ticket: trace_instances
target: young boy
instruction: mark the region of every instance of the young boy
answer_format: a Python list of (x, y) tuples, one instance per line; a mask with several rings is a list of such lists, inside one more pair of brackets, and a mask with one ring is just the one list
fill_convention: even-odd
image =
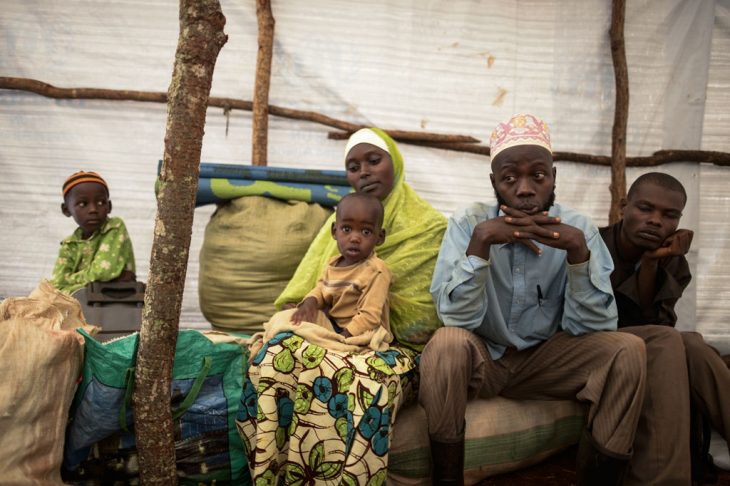
[[(622, 205), (622, 220), (600, 231), (613, 259), (615, 268), (610, 278), (618, 307), (618, 327), (624, 328), (654, 324), (674, 327), (678, 318), (673, 308), (692, 278), (685, 255), (689, 251), (693, 235), (692, 231), (678, 228), (687, 197), (684, 187), (678, 180), (667, 174), (652, 172), (641, 176), (632, 184)], [(730, 371), (717, 351), (705, 343), (701, 335), (694, 332), (681, 332), (681, 337), (685, 348), (691, 396), (719, 433), (728, 441), (730, 429)], [(686, 421), (689, 417), (676, 417), (675, 424)], [(677, 379), (670, 376), (667, 380)]]
[(385, 263), (374, 254), (375, 246), (384, 243), (385, 231), (382, 227), (384, 211), (382, 204), (376, 197), (363, 193), (353, 193), (342, 198), (336, 209), (336, 219), (332, 226), (332, 236), (336, 240), (340, 255), (331, 259), (314, 289), (307, 294), (291, 317), (291, 322), (297, 325), (302, 321), (317, 322), (317, 313), (322, 310), (345, 337), (356, 336), (382, 326), (389, 331), (389, 307), (388, 296), (392, 275)]
[(98, 173), (81, 171), (73, 174), (66, 179), (62, 187), (63, 201), (61, 207), (63, 215), (72, 217), (79, 226), (74, 233), (62, 241), (57, 260), (54, 267), (51, 283), (61, 291), (70, 294), (94, 281), (135, 281), (135, 262), (132, 244), (123, 221), (119, 218), (107, 218), (112, 209), (107, 182)]

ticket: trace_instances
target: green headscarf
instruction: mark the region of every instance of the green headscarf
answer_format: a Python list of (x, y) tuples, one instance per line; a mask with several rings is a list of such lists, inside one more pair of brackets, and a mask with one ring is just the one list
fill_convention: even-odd
[[(403, 159), (394, 141), (383, 131), (377, 128), (369, 128), (387, 143), (394, 170), (394, 183), (392, 191), (383, 202), (385, 210), (384, 225), (386, 232), (385, 243), (376, 248), (377, 255), (386, 262), (394, 277), (390, 291), (390, 328), (399, 342), (420, 350), (440, 325), (429, 290), (432, 275), (446, 224), (445, 217), (417, 195), (413, 189), (404, 181), (404, 166)], [(310, 246), (289, 283), (275, 303), (278, 309), (287, 302), (299, 302), (315, 285), (328, 260), (338, 253), (337, 245), (331, 234), (331, 227), (335, 217), (334, 213), (325, 223)]]

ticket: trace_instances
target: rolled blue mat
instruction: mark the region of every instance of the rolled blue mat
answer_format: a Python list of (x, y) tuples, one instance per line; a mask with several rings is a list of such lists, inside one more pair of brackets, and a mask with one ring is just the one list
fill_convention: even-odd
[(327, 206), (335, 206), (340, 199), (354, 190), (349, 186), (272, 181), (211, 178), (200, 178), (196, 198), (196, 206), (222, 202), (239, 197), (256, 195), (271, 197), (284, 200), (293, 200), (317, 203)]
[[(345, 171), (254, 166), (248, 165), (235, 165), (201, 162), (198, 189), (196, 196), (196, 206), (222, 202), (239, 197), (255, 195), (272, 197), (284, 200), (293, 200), (317, 203), (328, 206), (333, 206), (345, 195), (353, 191), (348, 183)], [(158, 160), (158, 174), (159, 175), (163, 161)]]
[[(200, 162), (199, 178), (220, 179), (263, 180), (272, 181), (291, 182), (345, 186), (349, 185), (346, 176), (346, 172), (342, 170), (329, 170), (307, 169), (244, 165), (235, 165), (205, 162)], [(159, 160), (157, 172), (159, 176), (163, 160)]]
[(272, 181), (323, 184), (345, 186), (349, 185), (344, 170), (328, 170), (270, 167), (266, 166), (234, 165), (202, 162), (200, 166), (200, 178), (220, 179), (263, 180)]

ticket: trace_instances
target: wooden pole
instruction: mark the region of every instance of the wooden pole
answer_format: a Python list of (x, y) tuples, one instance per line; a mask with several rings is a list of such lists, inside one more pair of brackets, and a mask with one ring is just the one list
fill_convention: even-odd
[(610, 191), (611, 195), (611, 203), (609, 213), (609, 224), (617, 223), (621, 216), (621, 200), (626, 196), (626, 178), (625, 174), (626, 160), (626, 139), (628, 118), (629, 96), (629, 83), (624, 36), (625, 10), (625, 0), (613, 0), (612, 7), (612, 15), (610, 33), (610, 41), (615, 77), (615, 86), (616, 90), (614, 120), (612, 135), (612, 155)]
[[(0, 77), (0, 89), (7, 89), (27, 91), (55, 99), (91, 99), (118, 100), (167, 103), (167, 93), (129, 90), (117, 90), (97, 88), (60, 88), (38, 80), (26, 78), (6, 77)], [(275, 116), (312, 122), (341, 130), (349, 134), (368, 125), (357, 124), (333, 118), (317, 112), (292, 109), (268, 104), (268, 114)], [(400, 141), (413, 140), (423, 140), (436, 142), (457, 143), (479, 143), (480, 140), (470, 136), (408, 131), (382, 128), (395, 139)], [(219, 107), (225, 110), (236, 109), (247, 111), (253, 111), (253, 102), (251, 101), (220, 97), (209, 97), (208, 106)]]
[[(167, 103), (167, 93), (93, 88), (59, 88), (37, 80), (26, 78), (0, 77), (0, 89), (21, 90), (56, 99), (99, 99)], [(479, 139), (466, 135), (408, 131), (393, 129), (385, 129), (397, 142), (432, 147), (441, 149), (489, 156), (489, 146), (481, 145)], [(704, 163), (710, 163), (720, 166), (730, 166), (730, 153), (726, 152), (691, 150), (660, 150), (649, 156), (625, 157), (626, 167), (650, 167), (677, 161)], [(317, 112), (291, 109), (272, 105), (268, 106), (269, 115), (311, 122), (342, 130), (338, 132), (329, 132), (328, 137), (332, 139), (341, 140), (347, 139), (351, 133), (366, 126), (343, 121)], [(612, 157), (608, 156), (556, 151), (553, 155), (554, 161), (566, 161), (593, 165), (612, 166)], [(252, 111), (253, 102), (233, 98), (209, 97), (208, 106), (220, 107), (225, 110), (232, 109)]]
[(258, 28), (258, 48), (253, 105), (252, 165), (267, 166), (268, 120), (269, 105), (268, 104), (272, 62), (275, 21), (272, 13), (270, 0), (256, 0), (256, 8)]
[(218, 0), (181, 0), (179, 8), (180, 30), (172, 77), (167, 96), (168, 108), (164, 150), (150, 267), (145, 297), (145, 305), (139, 341), (133, 398), (135, 430), (139, 460), (140, 481), (144, 485), (177, 485), (177, 473), (174, 444), (174, 432), (171, 411), (171, 380), (192, 228), (195, 198), (198, 182), (200, 160), (208, 100), (217, 56), (228, 38), (223, 31), (225, 20)]

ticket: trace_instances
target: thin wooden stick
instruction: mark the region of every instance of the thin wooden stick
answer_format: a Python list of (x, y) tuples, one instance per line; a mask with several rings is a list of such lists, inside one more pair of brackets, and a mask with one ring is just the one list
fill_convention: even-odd
[[(119, 100), (167, 103), (167, 94), (163, 92), (152, 92), (128, 90), (115, 90), (99, 88), (59, 88), (37, 80), (27, 78), (5, 77), (0, 77), (0, 89), (12, 89), (32, 92), (44, 96), (57, 99), (88, 99)], [(273, 105), (268, 105), (268, 114), (275, 116), (312, 122), (338, 129), (350, 133), (368, 126), (343, 121), (315, 112), (286, 108)], [(423, 140), (439, 142), (479, 143), (480, 140), (470, 136), (408, 131), (383, 128), (397, 140)], [(252, 111), (254, 104), (250, 101), (230, 98), (210, 96), (208, 105), (225, 109), (239, 109), (245, 111)]]
[(92, 99), (123, 100), (149, 102), (167, 103), (167, 92), (152, 92), (129, 90), (117, 90), (97, 88), (59, 88), (44, 82), (37, 80), (28, 78), (6, 77), (0, 77), (0, 88), (27, 91), (44, 96), (57, 99)]
[[(653, 167), (668, 163), (679, 162), (711, 163), (720, 166), (730, 166), (730, 153), (713, 151), (689, 150), (661, 150), (655, 152), (650, 156), (644, 156), (626, 157), (625, 162), (625, 167)], [(582, 163), (592, 165), (612, 166), (611, 162), (613, 158), (606, 156), (598, 156), (568, 152), (554, 152), (553, 159), (557, 161), (566, 161)]]
[[(660, 150), (648, 156), (625, 157), (625, 167), (653, 167), (672, 162), (685, 162), (708, 163), (720, 166), (730, 166), (730, 153), (714, 151), (688, 150)], [(552, 160), (611, 167), (612, 157), (603, 155), (594, 155), (570, 152), (555, 151)], [(477, 154), (487, 156), (491, 154), (488, 146), (477, 144), (440, 143), (421, 141), (401, 141), (405, 143), (421, 146), (426, 146), (440, 149)]]
[(258, 49), (254, 92), (252, 116), (253, 120), (252, 129), (252, 165), (267, 166), (268, 120), (268, 110), (269, 92), (273, 51), (273, 44), (275, 21), (272, 13), (270, 0), (257, 0), (256, 7), (258, 30)]
[[(730, 153), (713, 151), (689, 150), (660, 150), (649, 156), (625, 157), (625, 165), (631, 167), (652, 167), (673, 162), (686, 162), (711, 163), (720, 166), (730, 166)], [(488, 146), (479, 144), (445, 143), (420, 140), (416, 141), (400, 140), (400, 142), (420, 146), (424, 146), (447, 150), (477, 154), (487, 156), (491, 154)], [(611, 156), (585, 154), (572, 152), (554, 151), (553, 160), (611, 167)], [(327, 135), (332, 139), (347, 139), (345, 132), (331, 132)]]
[(615, 75), (615, 87), (616, 91), (614, 121), (612, 135), (612, 155), (610, 191), (611, 195), (611, 203), (609, 213), (609, 224), (615, 224), (621, 217), (621, 200), (626, 196), (626, 179), (625, 175), (626, 159), (626, 138), (628, 119), (629, 95), (629, 81), (624, 38), (625, 0), (613, 0), (610, 34), (611, 51)]
[(627, 165), (635, 167), (648, 167), (655, 166), (670, 162), (687, 162), (710, 163), (720, 166), (730, 166), (730, 153), (715, 151), (689, 150), (662, 150), (655, 152), (651, 157), (631, 157), (627, 158)]
[[(0, 89), (12, 89), (32, 92), (44, 96), (57, 99), (100, 99), (166, 103), (167, 93), (91, 88), (58, 88), (43, 82), (26, 78), (0, 77)], [(469, 136), (406, 131), (385, 129), (398, 142), (432, 147), (447, 150), (489, 156), (489, 147), (478, 144), (479, 140)], [(660, 150), (650, 156), (626, 157), (626, 166), (635, 167), (651, 167), (672, 162), (686, 162), (711, 163), (720, 166), (730, 166), (730, 153), (723, 152), (692, 150)], [(344, 130), (340, 132), (330, 132), (329, 137), (333, 139), (345, 139), (353, 132), (364, 126), (335, 119), (316, 112), (296, 110), (269, 105), (269, 115), (312, 122)], [(554, 152), (553, 159), (557, 161), (567, 161), (592, 165), (611, 166), (612, 157), (569, 152)], [(208, 106), (252, 111), (252, 102), (230, 98), (210, 97)]]
[[(471, 153), (479, 155), (489, 156), (490, 152), (490, 148), (484, 145), (469, 143), (446, 143), (423, 140), (414, 140), (400, 139), (396, 137), (392, 137), (400, 143), (405, 143), (413, 145), (430, 147), (435, 148), (460, 152)], [(390, 135), (392, 132), (386, 132)], [(336, 137), (328, 137), (332, 139)]]

